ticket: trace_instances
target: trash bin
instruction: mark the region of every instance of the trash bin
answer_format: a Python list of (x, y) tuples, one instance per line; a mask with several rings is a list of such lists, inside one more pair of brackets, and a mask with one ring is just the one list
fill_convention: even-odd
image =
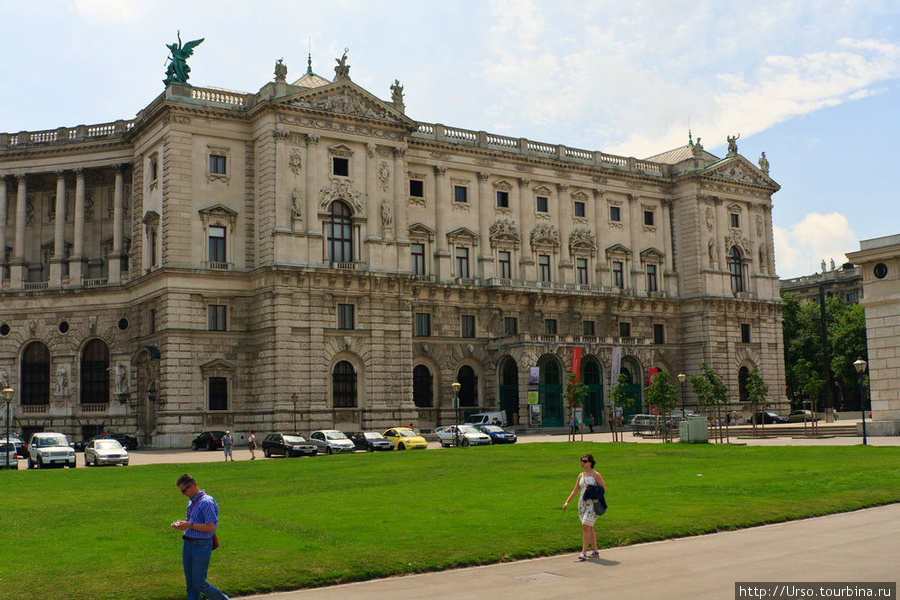
[(708, 443), (708, 431), (707, 422), (705, 418), (701, 416), (699, 417), (692, 417), (685, 421), (679, 422), (679, 433), (681, 442), (690, 443)]

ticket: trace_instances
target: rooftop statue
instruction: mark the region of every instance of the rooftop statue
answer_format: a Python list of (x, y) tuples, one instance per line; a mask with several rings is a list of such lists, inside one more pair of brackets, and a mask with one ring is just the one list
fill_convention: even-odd
[(766, 156), (766, 152), (762, 152), (759, 161), (759, 165), (761, 170), (768, 176), (770, 166)]
[(349, 80), (349, 71), (350, 67), (347, 63), (347, 53), (349, 52), (349, 48), (345, 48), (343, 55), (340, 59), (335, 59), (338, 65), (334, 68), (335, 74), (334, 82), (345, 80)]
[(737, 154), (738, 148), (736, 142), (740, 137), (739, 133), (735, 136), (725, 136), (728, 143), (728, 147), (727, 154), (729, 156), (733, 156)]
[(204, 38), (188, 42), (182, 45), (179, 30), (177, 34), (178, 40), (178, 44), (165, 44), (170, 50), (171, 56), (167, 58), (168, 65), (166, 73), (167, 77), (163, 82), (167, 86), (171, 83), (177, 83), (186, 84), (189, 78), (190, 68), (187, 64), (187, 60), (193, 53), (193, 49), (205, 40)]
[(285, 82), (287, 73), (287, 66), (284, 64), (283, 59), (277, 59), (275, 67), (275, 82)]

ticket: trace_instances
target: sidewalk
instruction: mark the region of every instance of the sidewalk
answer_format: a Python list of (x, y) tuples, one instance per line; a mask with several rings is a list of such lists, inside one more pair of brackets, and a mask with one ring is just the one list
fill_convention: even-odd
[[(671, 600), (727, 600), (735, 597), (735, 582), (896, 582), (900, 577), (900, 564), (897, 560), (897, 540), (900, 535), (900, 503), (866, 510), (729, 532), (602, 550), (601, 558), (579, 563), (574, 554), (443, 572), (400, 577), (323, 588), (249, 597), (259, 600), (329, 600), (354, 597), (378, 600), (420, 600), (433, 597), (443, 600), (494, 599), (541, 600), (597, 597), (619, 600), (646, 600), (653, 597)], [(572, 527), (573, 539), (580, 538), (580, 529)]]

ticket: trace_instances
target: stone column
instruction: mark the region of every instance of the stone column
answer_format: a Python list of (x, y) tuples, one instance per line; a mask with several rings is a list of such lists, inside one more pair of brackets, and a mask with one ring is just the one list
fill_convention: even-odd
[(124, 211), (124, 171), (127, 165), (119, 164), (114, 167), (115, 172), (114, 205), (113, 244), (111, 255), (108, 258), (108, 283), (121, 283), (121, 267), (123, 256), (123, 233)]
[(764, 238), (759, 241), (764, 251), (763, 262), (763, 267), (766, 275), (775, 276), (773, 248), (774, 240), (771, 213), (771, 206), (765, 205), (762, 207), (764, 222)]
[(318, 195), (316, 187), (317, 182), (318, 160), (318, 144), (320, 137), (319, 135), (309, 134), (306, 139), (307, 144), (306, 199), (306, 229), (307, 233), (320, 233), (319, 228), (318, 212), (317, 201)]
[(534, 224), (532, 204), (527, 196), (527, 191), (530, 185), (530, 180), (519, 178), (516, 190), (516, 199), (519, 211), (519, 226), (521, 241), (521, 253), (519, 261), (519, 278), (526, 281), (537, 281), (535, 266), (535, 260), (532, 254), (531, 243), (531, 234)]
[(394, 148), (394, 239), (400, 241), (406, 241), (408, 238), (408, 226), (406, 200), (408, 195), (405, 156), (408, 149), (404, 147)]
[(440, 166), (434, 166), (434, 172), (435, 224), (436, 246), (434, 254), (434, 268), (437, 280), (441, 281), (451, 278), (451, 261), (447, 243), (445, 224), (445, 212), (450, 210), (450, 190), (446, 178), (446, 167)]
[(7, 227), (6, 229), (8, 204), (7, 193), (7, 177), (3, 174), (0, 178), (0, 290), (3, 286), (6, 278), (6, 253)]
[(664, 254), (663, 260), (662, 271), (659, 275), (663, 278), (660, 282), (660, 290), (667, 290), (664, 282), (666, 273), (674, 272), (674, 252), (672, 239), (671, 222), (671, 217), (672, 201), (668, 199), (662, 199), (662, 221), (661, 225), (663, 230), (664, 247), (662, 250)]
[(724, 201), (718, 197), (714, 197), (715, 213), (716, 225), (715, 223), (717, 256), (718, 260), (717, 268), (721, 271), (727, 271), (727, 248), (725, 248), (725, 236), (727, 217)]
[(490, 174), (485, 172), (477, 172), (477, 201), (479, 209), (479, 249), (478, 264), (479, 276), (485, 281), (495, 276), (495, 262), (490, 245), (491, 208), (494, 204), (494, 200), (491, 196), (490, 183)]
[(25, 243), (27, 176), (23, 174), (17, 176), (17, 199), (16, 214), (15, 237), (13, 253), (13, 258), (11, 262), (10, 273), (11, 287), (20, 289), (25, 279)]
[(600, 285), (604, 284), (603, 277), (604, 266), (607, 264), (604, 253), (605, 245), (603, 241), (608, 230), (604, 217), (606, 205), (603, 201), (604, 190), (593, 189), (593, 205), (591, 219), (596, 236), (597, 254), (596, 253), (595, 277), (593, 283)]
[(85, 211), (85, 189), (84, 168), (76, 169), (75, 210), (74, 227), (73, 254), (69, 262), (69, 273), (70, 277), (69, 282), (69, 287), (81, 287), (82, 283), (84, 254), (83, 255)]
[[(555, 214), (559, 224), (560, 238), (560, 254), (558, 268), (558, 281), (568, 284), (575, 283), (573, 261), (570, 253), (569, 242), (574, 218), (572, 201), (568, 191), (569, 185), (560, 183), (557, 187), (557, 206), (555, 211), (553, 205), (549, 207), (551, 214)], [(547, 201), (552, 203), (552, 197)]]
[(54, 218), (54, 252), (50, 262), (49, 287), (61, 287), (62, 283), (62, 268), (65, 261), (65, 238), (64, 234), (65, 224), (65, 192), (66, 188), (64, 171), (57, 171), (56, 202)]
[(628, 194), (629, 206), (629, 242), (628, 246), (630, 251), (629, 255), (625, 258), (624, 275), (627, 289), (634, 290), (638, 290), (635, 280), (634, 266), (639, 263), (639, 247), (640, 233), (643, 225), (640, 202), (640, 197), (635, 194)]

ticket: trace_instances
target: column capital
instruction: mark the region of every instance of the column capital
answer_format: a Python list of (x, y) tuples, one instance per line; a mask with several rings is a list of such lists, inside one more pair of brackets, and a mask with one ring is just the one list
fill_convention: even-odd
[(131, 163), (115, 163), (113, 167), (114, 172), (118, 174), (123, 174), (127, 169), (131, 167)]
[(443, 177), (446, 173), (446, 167), (441, 165), (438, 165), (433, 167), (434, 173), (436, 177)]
[(17, 182), (22, 183), (26, 183), (27, 181), (27, 174), (23, 173), (19, 173), (15, 175)]
[(524, 178), (518, 178), (518, 183), (520, 187), (528, 188), (529, 187), (531, 183), (530, 179)]
[(60, 170), (54, 171), (55, 174), (58, 180), (60, 179), (64, 179), (68, 171), (64, 170)]
[(558, 193), (563, 194), (561, 193), (565, 193), (568, 189), (570, 185), (563, 183), (557, 183), (556, 185)]
[(307, 134), (306, 139), (307, 145), (312, 146), (314, 146), (318, 144), (320, 139), (320, 135), (316, 134)]
[(84, 167), (79, 167), (75, 169), (74, 170), (77, 178), (82, 179), (84, 178), (86, 170)]
[(484, 172), (477, 172), (476, 174), (479, 181), (488, 181), (490, 178), (490, 173)]

